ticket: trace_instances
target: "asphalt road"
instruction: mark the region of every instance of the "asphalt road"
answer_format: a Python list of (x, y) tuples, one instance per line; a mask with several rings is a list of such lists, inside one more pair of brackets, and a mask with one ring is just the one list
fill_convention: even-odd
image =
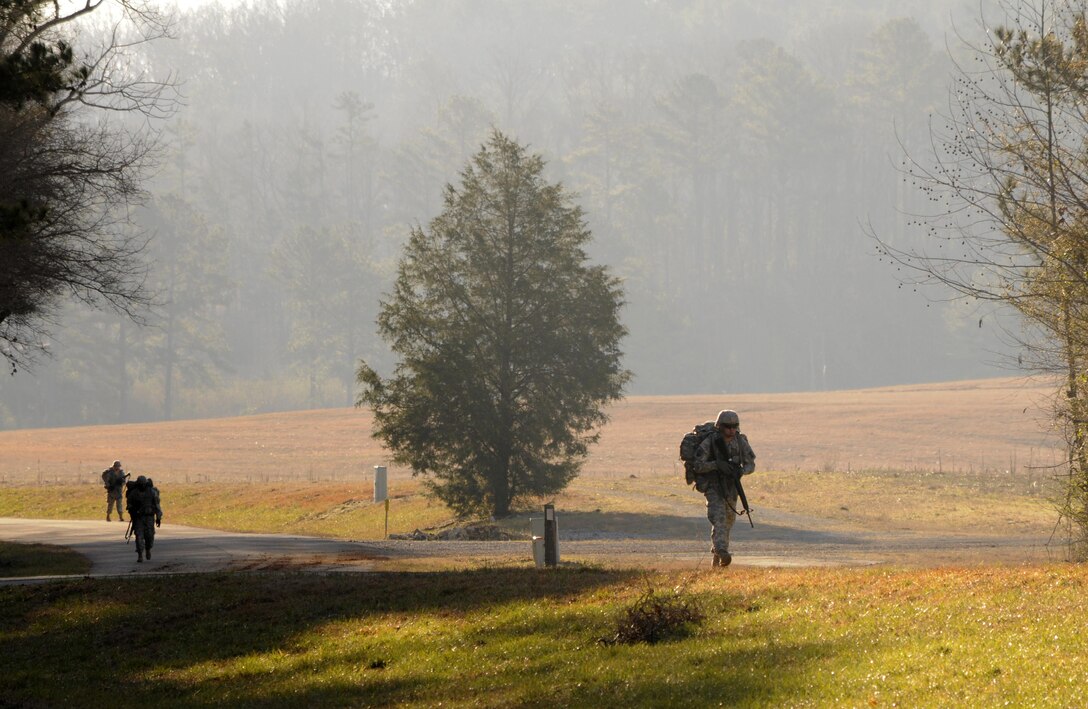
[[(92, 566), (89, 575), (95, 577), (121, 576), (135, 574), (208, 572), (273, 568), (288, 565), (328, 570), (365, 571), (373, 568), (375, 557), (389, 557), (388, 552), (378, 552), (370, 544), (309, 537), (267, 534), (246, 534), (167, 524), (157, 529), (151, 560), (137, 563), (134, 539), (124, 540), (127, 523), (83, 520), (49, 520), (0, 518), (0, 540), (29, 543), (44, 543), (68, 547), (90, 559)], [(0, 579), (0, 583), (15, 583), (17, 579)]]
[[(128, 524), (102, 521), (0, 518), (0, 540), (29, 543), (45, 543), (68, 547), (90, 559), (92, 578), (155, 574), (286, 569), (331, 572), (372, 572), (383, 560), (412, 558), (528, 562), (533, 558), (529, 541), (418, 541), (394, 540), (361, 542), (276, 534), (247, 534), (167, 524), (158, 529), (151, 560), (137, 564), (134, 541), (123, 539)], [(818, 529), (797, 516), (766, 511), (753, 530), (738, 519), (733, 535), (734, 566), (808, 567), (895, 564), (918, 566), (1029, 563), (1061, 560), (1062, 549), (1049, 538), (989, 535), (932, 535), (915, 532)], [(683, 540), (571, 531), (560, 539), (560, 560), (663, 569), (709, 567), (706, 520), (692, 519), (692, 536)], [(0, 584), (27, 583), (43, 579), (0, 579)]]

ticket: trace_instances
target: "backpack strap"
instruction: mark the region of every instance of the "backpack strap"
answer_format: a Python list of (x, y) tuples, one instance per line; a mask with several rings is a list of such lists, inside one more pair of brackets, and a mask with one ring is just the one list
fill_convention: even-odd
[(715, 460), (727, 461), (729, 456), (725, 443), (724, 437), (719, 431), (715, 430), (711, 435), (712, 436), (711, 449)]

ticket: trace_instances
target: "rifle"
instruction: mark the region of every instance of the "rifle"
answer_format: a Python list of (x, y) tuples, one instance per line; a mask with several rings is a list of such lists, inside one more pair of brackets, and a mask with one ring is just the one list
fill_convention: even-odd
[(748, 517), (751, 527), (754, 528), (754, 524), (751, 517), (751, 511), (746, 496), (741, 480), (741, 474), (739, 468), (735, 470), (734, 483), (743, 508), (743, 514)]
[[(734, 513), (738, 515), (746, 515), (752, 528), (755, 528), (751, 516), (751, 512), (741, 480), (742, 474), (742, 461), (728, 457), (724, 439), (719, 435), (712, 444), (716, 449), (718, 460), (724, 462), (728, 469), (722, 469), (719, 465), (719, 472), (730, 475), (737, 491), (743, 508), (743, 512), (734, 509)], [(723, 483), (720, 487), (723, 500), (727, 499)], [(718, 483), (722, 483), (721, 475)]]
[(130, 513), (129, 519), (129, 523), (125, 535), (126, 545), (130, 538), (131, 534), (133, 530), (133, 523), (132, 518)]
[[(735, 514), (739, 516), (747, 516), (751, 527), (754, 528), (754, 523), (751, 517), (751, 512), (741, 480), (742, 475), (741, 470), (741, 465), (732, 459), (724, 460), (728, 469), (719, 471), (724, 475), (729, 475), (736, 488), (739, 498), (742, 504), (742, 511), (734, 510)], [(721, 489), (723, 500), (727, 499), (723, 483)], [(722, 483), (722, 476), (719, 476), (719, 482)]]

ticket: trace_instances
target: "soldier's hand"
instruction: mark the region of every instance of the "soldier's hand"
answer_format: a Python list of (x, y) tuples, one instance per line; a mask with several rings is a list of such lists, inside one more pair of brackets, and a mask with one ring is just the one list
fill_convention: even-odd
[(161, 518), (157, 518), (159, 519), (156, 519), (156, 527), (161, 527)]

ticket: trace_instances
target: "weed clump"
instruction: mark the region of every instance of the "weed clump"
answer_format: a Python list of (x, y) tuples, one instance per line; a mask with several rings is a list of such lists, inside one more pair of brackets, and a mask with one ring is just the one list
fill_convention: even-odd
[(651, 644), (664, 640), (686, 636), (693, 625), (697, 625), (705, 618), (705, 614), (697, 602), (678, 592), (670, 593), (660, 593), (650, 588), (637, 601), (623, 611), (617, 621), (617, 628), (614, 635), (600, 639), (603, 644), (636, 644), (642, 642)]

